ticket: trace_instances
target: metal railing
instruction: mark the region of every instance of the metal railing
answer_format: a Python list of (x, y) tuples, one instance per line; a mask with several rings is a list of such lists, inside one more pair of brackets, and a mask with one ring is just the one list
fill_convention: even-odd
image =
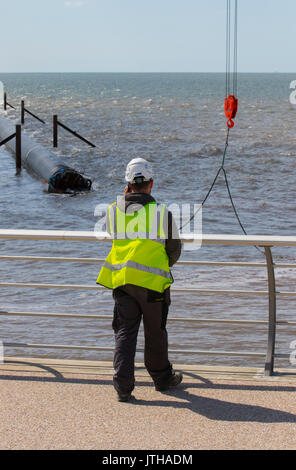
[(18, 124), (15, 126), (16, 132), (6, 138), (1, 142), (0, 143), (0, 147), (6, 144), (10, 141), (15, 138), (15, 152), (16, 158), (15, 156), (16, 162), (16, 175), (19, 175), (21, 171), (22, 163), (22, 132), (21, 125)]
[(4, 92), (4, 95), (3, 104), (5, 112), (7, 110), (7, 106), (15, 110), (16, 108), (7, 101), (7, 94), (8, 93)]
[[(58, 119), (58, 115), (53, 115), (53, 147), (56, 148), (58, 147), (58, 128), (60, 127), (69, 133), (73, 135), (91, 147), (96, 149), (96, 145), (88, 140), (72, 129), (68, 126), (67, 126)], [(46, 124), (46, 122), (27, 108), (25, 107), (25, 103), (24, 99), (21, 100), (20, 109), (21, 125), (25, 125), (25, 117), (26, 113), (35, 119), (43, 124)], [(4, 92), (3, 97), (3, 108), (6, 112), (8, 107), (16, 111), (16, 107), (11, 104), (7, 101), (7, 94), (8, 93)], [(2, 142), (2, 145), (9, 141), (10, 139), (9, 137)]]
[[(276, 314), (276, 301), (278, 297), (296, 297), (296, 292), (276, 291), (275, 267), (296, 268), (296, 264), (283, 263), (279, 264), (274, 264), (271, 251), (271, 247), (296, 247), (296, 237), (280, 236), (276, 237), (270, 236), (207, 235), (201, 236), (203, 245), (246, 246), (254, 246), (264, 248), (266, 263), (200, 261), (180, 261), (178, 265), (191, 266), (218, 266), (267, 268), (267, 290), (263, 291), (257, 290), (244, 290), (206, 289), (173, 287), (172, 291), (177, 293), (204, 294), (213, 294), (231, 296), (267, 296), (269, 301), (268, 317), (266, 321), (248, 320), (215, 319), (201, 318), (169, 318), (170, 322), (194, 323), (252, 325), (266, 325), (268, 329), (267, 348), (266, 353), (261, 352), (201, 350), (170, 350), (170, 353), (188, 354), (215, 355), (250, 357), (265, 357), (265, 376), (273, 375), (275, 357), (288, 358), (288, 354), (275, 354), (276, 330), (278, 325), (296, 326), (296, 321), (277, 321)], [(112, 242), (111, 237), (105, 233), (68, 231), (20, 230), (0, 230), (0, 239), (15, 240), (75, 241), (80, 242)], [(63, 263), (102, 263), (105, 259), (99, 258), (58, 257), (1, 255), (0, 261), (58, 262)], [(93, 290), (93, 291), (104, 290), (101, 286), (94, 285), (52, 284), (30, 283), (0, 282), (0, 287), (48, 289)], [(88, 315), (10, 311), (1, 311), (0, 316), (14, 316), (70, 319), (74, 318), (95, 319), (112, 319), (110, 315)], [(69, 349), (103, 351), (113, 351), (113, 348), (86, 346), (25, 343), (4, 343), (4, 347), (43, 348), (48, 349)], [(182, 235), (182, 243), (195, 243), (198, 241), (189, 235)]]
[(29, 114), (32, 117), (36, 120), (37, 120), (43, 124), (46, 124), (44, 120), (39, 117), (35, 114), (33, 113), (25, 107), (25, 101), (23, 100), (21, 100), (21, 124), (24, 125), (25, 123), (25, 113)]
[(58, 120), (58, 115), (54, 115), (53, 118), (53, 147), (57, 148), (58, 146), (58, 128), (60, 127), (76, 137), (93, 148), (96, 148), (96, 145), (91, 142), (83, 137), (78, 133), (75, 131), (71, 129), (63, 123)]

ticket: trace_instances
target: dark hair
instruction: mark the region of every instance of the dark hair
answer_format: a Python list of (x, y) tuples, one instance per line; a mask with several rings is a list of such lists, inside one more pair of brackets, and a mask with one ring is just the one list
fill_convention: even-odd
[(130, 183), (131, 188), (136, 192), (141, 192), (147, 190), (151, 181), (151, 180), (149, 181), (143, 181), (136, 183)]

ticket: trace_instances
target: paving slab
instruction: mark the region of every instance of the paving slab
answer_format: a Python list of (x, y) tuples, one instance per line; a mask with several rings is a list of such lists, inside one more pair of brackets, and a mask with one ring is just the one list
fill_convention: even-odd
[(112, 383), (113, 368), (110, 362), (60, 360), (39, 358), (6, 358), (4, 363), (0, 365), (0, 415), (1, 449), (18, 450), (56, 449), (141, 450), (256, 449), (296, 449), (295, 425), (296, 421), (295, 407), (296, 375), (293, 370), (277, 370), (274, 377), (264, 377), (262, 369), (252, 368), (178, 365), (175, 369), (183, 371), (184, 381), (178, 388), (165, 393), (156, 392), (143, 364), (136, 364), (136, 387), (134, 391), (134, 400), (128, 403), (118, 403)]

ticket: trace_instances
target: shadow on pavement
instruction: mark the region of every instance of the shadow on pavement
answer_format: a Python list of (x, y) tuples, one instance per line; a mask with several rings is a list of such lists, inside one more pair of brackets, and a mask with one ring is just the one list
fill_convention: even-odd
[[(272, 423), (296, 423), (296, 415), (291, 413), (261, 406), (256, 405), (242, 404), (206, 397), (202, 397), (188, 391), (186, 389), (193, 389), (197, 391), (200, 389), (217, 390), (233, 390), (268, 392), (296, 392), (296, 387), (292, 386), (276, 384), (274, 385), (229, 383), (231, 384), (215, 384), (208, 379), (194, 374), (194, 382), (181, 384), (179, 387), (173, 390), (161, 393), (161, 399), (151, 400), (134, 399), (128, 403), (124, 403), (123, 406), (141, 406), (162, 407), (172, 407), (178, 409), (185, 409), (203, 416), (208, 419), (216, 421)], [(7, 361), (4, 363), (14, 363), (34, 366), (54, 375), (50, 377), (11, 375), (0, 375), (0, 380), (6, 380), (67, 383), (68, 384), (97, 385), (108, 385), (112, 386), (112, 377), (104, 379), (97, 379), (64, 377), (62, 374), (53, 368), (39, 364), (27, 362), (13, 361)], [(144, 381), (137, 381), (136, 387), (152, 387), (152, 382)], [(172, 401), (170, 397), (174, 397), (179, 401)], [(115, 401), (114, 405), (122, 406)], [(165, 400), (166, 395), (171, 400)]]
[[(177, 409), (185, 409), (203, 416), (211, 420), (218, 421), (241, 422), (274, 423), (296, 423), (296, 415), (291, 413), (261, 406), (245, 404), (240, 404), (208, 397), (201, 397), (187, 391), (186, 388), (199, 388), (192, 384), (186, 384), (174, 390), (162, 393), (163, 396), (167, 395), (184, 401), (175, 401), (157, 400), (153, 401), (143, 400), (136, 400), (132, 402), (135, 405), (173, 407)], [(233, 388), (222, 385), (218, 387), (215, 386), (206, 388), (213, 389), (226, 389)], [(251, 387), (247, 386), (244, 390), (250, 390), (257, 391), (257, 386)], [(240, 390), (241, 388), (238, 384), (235, 389)], [(281, 387), (277, 391), (283, 391)], [(262, 391), (261, 387), (258, 391)]]

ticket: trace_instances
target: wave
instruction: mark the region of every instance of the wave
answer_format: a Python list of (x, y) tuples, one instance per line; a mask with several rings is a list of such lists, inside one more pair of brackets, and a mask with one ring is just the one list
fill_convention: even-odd
[(207, 145), (203, 145), (200, 149), (196, 151), (192, 151), (185, 154), (184, 153), (184, 158), (203, 158), (214, 157), (218, 156), (223, 155), (223, 149), (219, 147), (215, 146)]

